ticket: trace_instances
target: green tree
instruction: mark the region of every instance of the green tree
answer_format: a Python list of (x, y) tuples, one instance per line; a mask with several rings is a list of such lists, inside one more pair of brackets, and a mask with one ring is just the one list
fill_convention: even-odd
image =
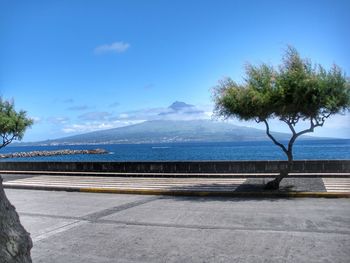
[[(10, 203), (5, 194), (2, 183), (2, 178), (0, 174), (0, 261), (7, 263), (22, 263), (31, 262), (30, 251), (32, 247), (32, 241), (29, 235), (21, 224), (17, 213), (14, 206)], [(0, 149), (6, 146), (14, 140), (21, 140), (26, 129), (32, 125), (33, 121), (29, 118), (26, 117), (26, 111), (21, 111), (17, 112), (14, 108), (14, 103), (4, 100), (0, 97), (0, 136), (2, 137), (2, 141), (0, 141)]]
[[(340, 68), (335, 65), (328, 71), (318, 64), (314, 65), (310, 60), (301, 58), (296, 49), (288, 46), (281, 65), (277, 68), (266, 64), (256, 66), (249, 64), (246, 68), (246, 76), (242, 85), (229, 78), (220, 81), (218, 86), (214, 90), (215, 114), (226, 118), (235, 117), (241, 120), (254, 120), (259, 123), (264, 123), (266, 127), (266, 134), (286, 155), (288, 160), (274, 180), (267, 183), (266, 189), (278, 189), (281, 180), (289, 174), (293, 163), (293, 145), (298, 137), (307, 133), (313, 132), (316, 127), (322, 127), (326, 119), (332, 115), (350, 110), (350, 83)], [(287, 143), (279, 142), (271, 133), (268, 121), (275, 118), (279, 119), (289, 127), (292, 135)], [(308, 128), (299, 131), (296, 126), (300, 122), (308, 123)]]

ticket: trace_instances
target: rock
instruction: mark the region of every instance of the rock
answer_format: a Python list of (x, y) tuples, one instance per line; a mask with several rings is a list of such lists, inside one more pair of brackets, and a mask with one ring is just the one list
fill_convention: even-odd
[(2, 154), (0, 155), (0, 159), (9, 158), (16, 158), (31, 157), (44, 156), (44, 157), (48, 156), (63, 155), (84, 154), (106, 154), (109, 152), (103, 149), (82, 150), (74, 150), (64, 149), (64, 150), (44, 151), (38, 151), (22, 152), (6, 154)]
[(89, 149), (87, 153), (92, 154), (106, 154), (109, 152), (103, 149), (98, 148), (96, 149), (90, 150)]

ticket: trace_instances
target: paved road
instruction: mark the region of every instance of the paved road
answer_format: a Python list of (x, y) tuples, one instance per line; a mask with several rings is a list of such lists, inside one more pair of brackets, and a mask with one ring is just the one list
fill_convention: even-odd
[(61, 262), (169, 262), (338, 262), (350, 262), (350, 199), (250, 199), (228, 198), (194, 198), (82, 193), (74, 192), (56, 192), (29, 190), (6, 189), (7, 196), (15, 205), (26, 228), (31, 232), (34, 243), (32, 254), (34, 262)]

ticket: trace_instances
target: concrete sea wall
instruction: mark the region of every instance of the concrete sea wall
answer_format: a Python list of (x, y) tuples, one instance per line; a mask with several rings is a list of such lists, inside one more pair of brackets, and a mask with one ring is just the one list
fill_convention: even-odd
[[(133, 162), (0, 162), (0, 173), (3, 171), (42, 171), (65, 172), (105, 172), (128, 173), (219, 173), (223, 174), (228, 173), (276, 173), (285, 165), (286, 161), (152, 161), (138, 162)], [(350, 173), (350, 160), (299, 160), (294, 162), (292, 172), (297, 173)]]

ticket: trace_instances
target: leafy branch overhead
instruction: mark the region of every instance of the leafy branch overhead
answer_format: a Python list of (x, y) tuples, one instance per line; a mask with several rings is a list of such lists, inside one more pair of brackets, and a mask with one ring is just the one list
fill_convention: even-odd
[(33, 124), (33, 120), (27, 117), (25, 111), (20, 111), (16, 112), (14, 108), (14, 103), (12, 102), (6, 101), (0, 98), (0, 137), (1, 135), (0, 144), (0, 148), (4, 147), (9, 144), (14, 140), (21, 140), (27, 127), (29, 127)]

